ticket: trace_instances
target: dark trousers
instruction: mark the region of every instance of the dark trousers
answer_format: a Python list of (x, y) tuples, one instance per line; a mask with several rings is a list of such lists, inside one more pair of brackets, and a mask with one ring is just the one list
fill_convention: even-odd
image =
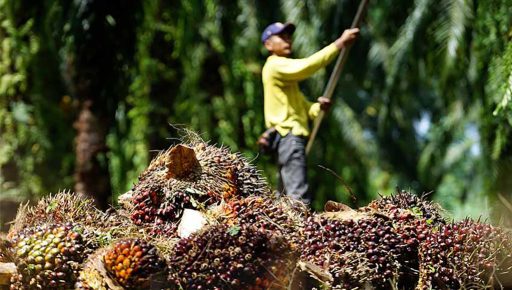
[(282, 137), (279, 143), (277, 151), (277, 157), (278, 161), (281, 187), (281, 191), (293, 198), (304, 202), (308, 204), (311, 202), (312, 197), (309, 192), (309, 186), (307, 181), (306, 162), (306, 157), (305, 148), (308, 140), (304, 137), (296, 136), (290, 133), (289, 132), (286, 136)]

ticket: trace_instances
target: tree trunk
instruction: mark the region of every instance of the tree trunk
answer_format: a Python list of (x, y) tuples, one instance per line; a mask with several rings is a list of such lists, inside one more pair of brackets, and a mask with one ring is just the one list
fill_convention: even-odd
[(106, 132), (108, 125), (102, 124), (101, 119), (91, 110), (92, 104), (92, 100), (88, 100), (83, 103), (77, 120), (73, 126), (77, 131), (77, 135), (75, 139), (76, 164), (74, 177), (75, 183), (74, 189), (76, 193), (86, 195), (94, 198), (99, 208), (105, 209), (108, 205), (111, 194), (110, 176), (108, 168), (107, 159), (105, 155), (107, 151), (106, 140)]

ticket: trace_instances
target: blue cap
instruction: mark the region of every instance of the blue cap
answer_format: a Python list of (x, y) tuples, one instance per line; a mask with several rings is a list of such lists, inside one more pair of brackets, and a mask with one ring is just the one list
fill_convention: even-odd
[(269, 38), (273, 35), (277, 35), (282, 33), (285, 32), (289, 33), (291, 36), (295, 30), (295, 25), (291, 23), (287, 22), (288, 23), (275, 22), (266, 27), (262, 34), (261, 39), (263, 43)]

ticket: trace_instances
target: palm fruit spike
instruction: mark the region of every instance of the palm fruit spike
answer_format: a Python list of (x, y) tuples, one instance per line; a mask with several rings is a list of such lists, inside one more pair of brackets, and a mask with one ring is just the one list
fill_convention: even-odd
[(165, 263), (158, 255), (156, 247), (140, 239), (128, 239), (116, 242), (112, 246), (105, 254), (103, 259), (106, 270), (111, 276), (115, 280), (126, 289), (149, 289), (155, 278), (159, 274), (163, 274), (167, 268)]
[(54, 195), (50, 195), (39, 200), (36, 205), (24, 205), (19, 208), (14, 224), (10, 228), (8, 237), (11, 237), (26, 228), (34, 227), (38, 225), (51, 224), (55, 224), (71, 222), (79, 222), (83, 225), (90, 225), (96, 227), (105, 224), (105, 214), (95, 208), (93, 200), (80, 195), (67, 192), (60, 192)]
[(390, 280), (396, 279), (399, 267), (398, 259), (399, 247), (399, 238), (394, 229), (391, 221), (378, 216), (362, 215), (357, 213), (352, 216), (338, 218), (335, 213), (325, 213), (308, 218), (305, 225), (305, 240), (303, 244), (301, 260), (312, 262), (321, 268), (327, 269), (333, 278), (329, 286), (335, 289), (356, 289), (364, 288), (368, 285), (377, 288), (390, 289)]
[(19, 208), (14, 224), (10, 228), (7, 236), (10, 240), (26, 229), (32, 228), (40, 225), (72, 223), (77, 223), (86, 230), (87, 233), (94, 234), (87, 237), (87, 242), (93, 247), (99, 247), (99, 244), (107, 243), (111, 240), (126, 236), (129, 233), (134, 233), (140, 230), (128, 217), (120, 214), (112, 208), (105, 213), (95, 208), (93, 200), (70, 192), (60, 192), (57, 194), (47, 196), (41, 199), (34, 205), (24, 205)]
[(184, 208), (197, 209), (201, 210), (213, 204), (217, 204), (221, 201), (248, 195), (270, 195), (270, 190), (265, 181), (256, 169), (252, 166), (239, 154), (233, 154), (228, 149), (211, 146), (203, 142), (198, 141), (187, 144), (182, 144), (174, 146), (159, 155), (151, 162), (149, 166), (139, 177), (139, 181), (132, 190), (132, 199), (133, 206), (128, 206), (131, 210), (131, 217), (135, 224), (140, 225), (148, 224), (152, 226), (156, 225), (157, 234), (162, 232), (162, 228), (167, 228), (171, 231), (176, 230), (174, 224), (178, 223)]
[(259, 229), (267, 230), (288, 237), (290, 243), (293, 248), (299, 247), (301, 242), (301, 237), (304, 220), (310, 213), (309, 209), (302, 203), (290, 199), (286, 197), (276, 199), (272, 199), (260, 196), (250, 196), (245, 198), (230, 201), (222, 205), (219, 209), (215, 209), (212, 215), (218, 215), (221, 221), (230, 225), (250, 224)]
[(282, 237), (277, 236), (267, 231), (256, 229), (247, 225), (233, 226), (220, 224), (207, 227), (201, 231), (179, 241), (169, 258), (169, 264), (173, 265), (171, 277), (177, 285), (185, 289), (285, 289), (289, 282), (291, 272), (296, 262), (296, 257)]
[(512, 261), (511, 251), (512, 247), (512, 237), (502, 229), (467, 219), (460, 222), (451, 223), (439, 228), (436, 232), (431, 233), (421, 245), (419, 258), (420, 268), (420, 277), (417, 289), (487, 289), (500, 284), (497, 277), (508, 272)]
[(88, 255), (89, 251), (81, 233), (82, 229), (78, 226), (70, 224), (57, 224), (43, 225), (27, 229), (14, 238), (16, 265), (19, 273), (11, 278), (11, 290), (20, 289), (69, 289), (73, 286), (77, 276), (80, 265), (85, 257)]
[(378, 211), (385, 214), (394, 214), (397, 209), (408, 210), (419, 218), (425, 219), (431, 224), (437, 225), (438, 224), (444, 224), (445, 220), (442, 215), (440, 206), (422, 197), (419, 197), (409, 192), (403, 190), (401, 191), (397, 190), (397, 193), (390, 196), (385, 196), (371, 202), (365, 209), (370, 209)]

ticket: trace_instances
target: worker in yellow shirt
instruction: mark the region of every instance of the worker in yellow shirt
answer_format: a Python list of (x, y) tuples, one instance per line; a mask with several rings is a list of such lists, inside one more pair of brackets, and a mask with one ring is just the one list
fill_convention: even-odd
[(306, 169), (306, 158), (305, 149), (308, 137), (310, 133), (309, 122), (315, 118), (321, 110), (328, 110), (331, 104), (330, 98), (319, 97), (316, 102), (309, 102), (299, 89), (299, 81), (306, 79), (320, 69), (326, 66), (334, 59), (341, 49), (354, 41), (360, 32), (358, 28), (345, 30), (341, 36), (332, 43), (314, 54), (306, 58), (296, 59), (290, 58), (292, 51), (292, 42), (291, 37), (296, 27), (291, 23), (283, 23), (277, 22), (270, 25), (263, 31), (261, 40), (270, 54), (262, 70), (262, 79), (264, 90), (264, 106), (265, 124), (267, 128), (274, 128), (277, 132), (278, 142), (276, 147), (280, 178), (280, 186), (282, 191), (293, 198), (309, 204), (313, 198), (308, 188)]

